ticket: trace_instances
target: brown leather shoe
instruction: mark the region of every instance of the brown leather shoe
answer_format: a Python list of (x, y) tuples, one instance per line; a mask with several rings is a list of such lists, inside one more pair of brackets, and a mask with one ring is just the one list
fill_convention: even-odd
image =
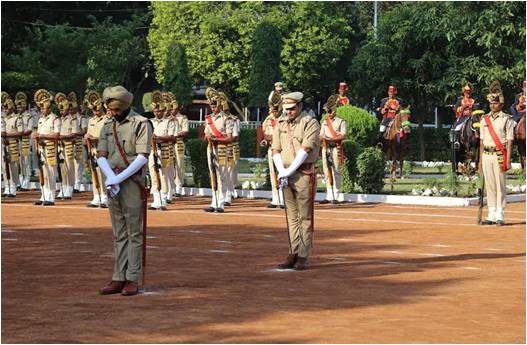
[(139, 290), (138, 288), (138, 284), (134, 282), (128, 281), (127, 281), (121, 293), (124, 296), (130, 296), (135, 295), (137, 294)]
[(278, 265), (278, 268), (281, 269), (292, 269), (297, 261), (297, 254), (289, 254), (284, 262)]
[(99, 290), (99, 293), (102, 295), (121, 293), (126, 282), (122, 281), (111, 281), (111, 283), (110, 283)]
[(309, 269), (308, 259), (307, 258), (299, 257), (298, 258), (294, 266), (294, 269), (298, 271), (305, 270)]

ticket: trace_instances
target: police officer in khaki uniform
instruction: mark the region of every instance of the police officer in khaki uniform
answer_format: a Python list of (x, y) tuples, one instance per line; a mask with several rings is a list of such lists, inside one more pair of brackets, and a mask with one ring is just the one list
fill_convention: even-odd
[(152, 109), (155, 117), (151, 121), (153, 126), (152, 149), (149, 157), (149, 161), (148, 165), (152, 182), (151, 193), (153, 197), (153, 202), (149, 208), (152, 210), (166, 210), (167, 200), (170, 195), (170, 177), (173, 178), (170, 172), (170, 167), (173, 166), (173, 157), (170, 156), (170, 151), (173, 146), (175, 130), (175, 124), (173, 120), (165, 116), (166, 106), (160, 91), (157, 90), (152, 92)]
[[(24, 132), (23, 120), (14, 112), (14, 103), (10, 96), (3, 94), (2, 110), (4, 111), (4, 116), (2, 119), (2, 159), (4, 190), (3, 196), (10, 197), (16, 197), (17, 186), (19, 183), (19, 172), (18, 165), (20, 158), (18, 139), (21, 138)], [(6, 159), (8, 163), (6, 164)]]
[(232, 125), (232, 140), (227, 146), (227, 188), (225, 198), (225, 206), (230, 206), (233, 198), (238, 197), (235, 193), (235, 185), (237, 181), (237, 166), (239, 161), (240, 155), (239, 138), (240, 132), (239, 121), (238, 117), (231, 113), (229, 108), (228, 101), (224, 100), (222, 104), (223, 111), (226, 113), (228, 119)]
[(61, 117), (61, 125), (59, 147), (58, 146), (59, 156), (59, 161), (62, 161), (58, 168), (61, 169), (62, 183), (59, 188), (59, 193), (57, 196), (58, 199), (64, 199), (68, 200), (72, 198), (75, 180), (74, 151), (75, 140), (78, 134), (78, 127), (76, 115), (71, 113), (70, 110), (71, 105), (65, 94), (59, 92), (55, 96), (55, 101), (57, 104)]
[(21, 191), (25, 191), (30, 189), (31, 165), (31, 151), (30, 138), (33, 128), (33, 115), (27, 110), (28, 106), (26, 93), (18, 92), (15, 96), (15, 103), (18, 115), (23, 123), (24, 129), (24, 133), (20, 140), (20, 159)]
[(217, 191), (213, 191), (210, 207), (204, 209), (205, 212), (213, 212), (224, 213), (225, 196), (227, 191), (227, 155), (228, 153), (227, 146), (232, 140), (232, 136), (233, 126), (232, 122), (222, 110), (222, 106), (227, 97), (222, 93), (217, 91), (212, 88), (207, 88), (205, 93), (210, 105), (212, 113), (206, 117), (205, 130), (205, 138), (208, 142), (207, 153), (208, 162), (210, 177), (217, 175)]
[(275, 208), (279, 206), (284, 209), (284, 203), (278, 191), (278, 173), (275, 167), (272, 156), (272, 148), (271, 148), (274, 129), (277, 125), (283, 110), (282, 107), (282, 101), (281, 97), (278, 93), (274, 93), (269, 103), (269, 114), (264, 121), (262, 125), (264, 135), (264, 139), (259, 145), (267, 148), (267, 154), (270, 178), (272, 194), (271, 202), (266, 206), (269, 208)]
[(289, 269), (304, 270), (309, 268), (308, 259), (312, 245), (313, 231), (314, 197), (316, 190), (316, 177), (315, 164), (319, 154), (320, 144), (319, 136), (320, 126), (317, 120), (302, 111), (302, 101), (303, 95), (300, 91), (283, 95), (283, 105), (286, 115), (280, 119), (274, 130), (272, 143), (273, 157), (282, 184), (287, 180), (287, 185), (283, 189), (287, 215), (290, 245), (289, 254), (285, 262), (279, 265), (279, 269)]
[(322, 121), (321, 126), (320, 138), (322, 145), (322, 159), (327, 192), (325, 200), (319, 202), (323, 204), (331, 202), (335, 204), (344, 201), (344, 195), (340, 192), (341, 182), (340, 166), (344, 163), (344, 155), (342, 145), (342, 140), (345, 139), (347, 131), (347, 124), (345, 120), (336, 116), (337, 102), (336, 98), (332, 95), (328, 99), (324, 107), (327, 113), (326, 119)]
[(111, 194), (108, 203), (112, 224), (114, 244), (114, 267), (112, 281), (100, 290), (100, 294), (111, 294), (120, 293), (127, 296), (137, 294), (139, 276), (142, 270), (143, 229), (146, 211), (146, 191), (144, 187), (144, 170), (151, 149), (152, 129), (147, 119), (138, 114), (130, 108), (134, 96), (122, 86), (107, 87), (103, 93), (103, 101), (106, 105), (107, 111), (111, 119), (105, 122), (100, 134), (98, 146), (98, 164), (106, 177), (105, 184)]
[(74, 187), (74, 192), (76, 193), (80, 192), (81, 185), (84, 180), (84, 171), (85, 163), (87, 155), (84, 145), (83, 137), (87, 132), (88, 122), (89, 118), (79, 112), (79, 107), (77, 99), (75, 92), (70, 92), (68, 95), (68, 99), (70, 102), (70, 114), (76, 116), (78, 129), (77, 130), (78, 133), (75, 139), (75, 143), (74, 147), (75, 152), (74, 157), (74, 174), (75, 178)]
[(175, 135), (177, 132), (177, 123), (173, 109), (172, 103), (175, 101), (175, 97), (172, 92), (163, 92), (162, 95), (165, 108), (164, 113), (164, 118), (168, 120), (173, 122), (175, 126), (174, 131), (174, 136), (173, 136), (169, 146), (169, 158), (172, 163), (166, 170), (166, 176), (168, 180), (166, 203), (171, 204), (175, 194), (175, 159), (176, 161), (175, 152)]
[(51, 112), (51, 103), (53, 98), (50, 92), (44, 89), (38, 89), (34, 96), (34, 101), (40, 109), (41, 115), (38, 122), (38, 130), (33, 132), (33, 140), (39, 142), (39, 154), (43, 163), (43, 167), (44, 185), (42, 189), (41, 199), (34, 202), (35, 205), (52, 206), (54, 205), (56, 187), (57, 167), (58, 160), (57, 143), (60, 137), (61, 127), (61, 120), (59, 116)]
[(487, 196), (488, 214), (487, 219), (481, 222), (482, 225), (490, 225), (495, 224), (499, 226), (505, 225), (504, 213), (506, 202), (506, 172), (511, 166), (511, 160), (512, 148), (514, 137), (514, 125), (512, 117), (502, 111), (504, 103), (504, 97), (499, 82), (496, 81), (491, 84), (490, 93), (487, 97), (490, 109), (490, 113), (483, 116), (480, 129), (480, 171), (482, 172), (485, 183), (485, 189)]
[(186, 193), (184, 186), (185, 182), (185, 144), (184, 139), (188, 136), (189, 132), (189, 126), (188, 117), (180, 112), (181, 107), (180, 107), (175, 99), (171, 104), (172, 108), (172, 112), (175, 116), (177, 132), (175, 136), (176, 140), (174, 148), (175, 150), (175, 196), (184, 196)]
[[(89, 119), (87, 132), (84, 138), (86, 142), (89, 152), (87, 152), (91, 167), (90, 169), (95, 169), (92, 172), (92, 184), (93, 198), (91, 202), (87, 204), (87, 207), (94, 208), (98, 207), (103, 208), (107, 208), (107, 198), (106, 189), (104, 185), (103, 175), (99, 167), (92, 163), (97, 159), (97, 147), (102, 127), (106, 121), (110, 119), (106, 114), (103, 108), (102, 100), (98, 92), (92, 90), (87, 93), (86, 98), (88, 107), (93, 112), (93, 116)], [(98, 179), (98, 188), (94, 180), (94, 179)]]

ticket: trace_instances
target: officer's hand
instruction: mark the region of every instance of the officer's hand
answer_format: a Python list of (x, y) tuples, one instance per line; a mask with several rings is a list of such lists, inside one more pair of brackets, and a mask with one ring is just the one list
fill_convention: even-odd
[(292, 171), (288, 168), (286, 169), (285, 169), (281, 171), (279, 171), (278, 178), (279, 179), (285, 178), (289, 177), (292, 173)]
[(211, 135), (209, 134), (205, 134), (205, 139), (210, 140), (211, 140)]
[(116, 177), (118, 176), (114, 176), (112, 177), (108, 177), (105, 182), (106, 187), (118, 185), (121, 181)]

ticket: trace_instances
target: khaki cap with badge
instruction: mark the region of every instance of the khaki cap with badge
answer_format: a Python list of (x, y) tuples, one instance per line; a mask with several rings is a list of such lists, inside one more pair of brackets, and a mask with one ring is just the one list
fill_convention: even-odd
[(282, 96), (282, 105), (283, 109), (290, 109), (296, 106), (296, 104), (297, 104), (302, 101), (303, 97), (303, 93), (299, 92), (292, 92)]

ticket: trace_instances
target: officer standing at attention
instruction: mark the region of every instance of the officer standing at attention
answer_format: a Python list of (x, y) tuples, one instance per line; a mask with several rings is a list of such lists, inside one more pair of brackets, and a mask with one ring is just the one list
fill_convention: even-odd
[(506, 189), (505, 178), (506, 172), (511, 166), (511, 160), (512, 148), (514, 137), (514, 125), (512, 116), (502, 112), (504, 102), (504, 98), (499, 81), (494, 81), (491, 85), (490, 90), (490, 94), (486, 97), (489, 102), (490, 113), (483, 116), (481, 123), (480, 134), (480, 170), (483, 174), (485, 185), (485, 189), (487, 196), (488, 214), (487, 219), (481, 222), (481, 225), (490, 225), (495, 224), (499, 226), (505, 225), (504, 212), (506, 204)]
[(31, 165), (30, 137), (33, 130), (33, 115), (27, 110), (28, 106), (26, 93), (18, 92), (15, 96), (15, 103), (17, 112), (23, 123), (24, 129), (24, 133), (21, 139), (20, 152), (21, 153), (20, 160), (20, 174), (22, 178), (20, 191), (26, 191), (30, 189)]
[(260, 146), (264, 146), (267, 150), (267, 155), (269, 170), (272, 194), (271, 202), (266, 206), (269, 208), (274, 208), (278, 207), (284, 208), (282, 199), (278, 190), (278, 171), (276, 171), (272, 156), (272, 140), (274, 129), (277, 125), (283, 110), (282, 107), (282, 98), (276, 92), (268, 103), (269, 107), (269, 114), (263, 123), (264, 139), (260, 144)]
[[(90, 163), (97, 157), (97, 146), (101, 130), (104, 124), (109, 118), (104, 111), (101, 97), (98, 92), (94, 90), (89, 90), (86, 96), (87, 106), (91, 109), (93, 116), (89, 119), (87, 132), (84, 138), (87, 144), (87, 148), (91, 149), (87, 152)], [(99, 188), (95, 188), (95, 183), (92, 183), (93, 197), (92, 201), (86, 205), (87, 207), (94, 208), (100, 207), (101, 208), (107, 208), (107, 199), (106, 188), (104, 188), (103, 174), (98, 166), (96, 168), (96, 173), (92, 175), (92, 178), (96, 176), (99, 181)]]
[(103, 100), (107, 109), (107, 114), (112, 118), (105, 122), (100, 134), (98, 146), (98, 158), (97, 163), (106, 177), (105, 184), (110, 195), (108, 203), (112, 225), (114, 246), (114, 265), (112, 281), (100, 290), (102, 295), (119, 293), (128, 296), (137, 294), (139, 276), (142, 270), (142, 259), (144, 224), (146, 212), (146, 200), (147, 194), (144, 184), (144, 170), (151, 149), (152, 129), (147, 119), (131, 109), (133, 95), (121, 86), (107, 87), (103, 93)]
[(43, 168), (44, 186), (42, 189), (41, 199), (34, 202), (35, 205), (54, 206), (56, 186), (57, 168), (58, 155), (57, 150), (57, 142), (60, 138), (61, 126), (61, 118), (52, 112), (51, 108), (53, 97), (50, 92), (44, 89), (38, 89), (34, 96), (34, 100), (40, 110), (41, 115), (38, 122), (38, 130), (33, 132), (33, 140), (39, 142), (40, 152), (36, 152), (40, 156), (43, 163)]
[(307, 270), (309, 266), (308, 259), (312, 244), (313, 233), (314, 197), (316, 190), (316, 175), (315, 164), (319, 155), (320, 143), (319, 136), (320, 126), (317, 120), (302, 111), (302, 101), (303, 95), (300, 91), (283, 95), (283, 107), (287, 115), (279, 119), (278, 125), (274, 129), (272, 142), (273, 160), (279, 172), (279, 178), (282, 185), (287, 182), (284, 190), (290, 245), (289, 254), (285, 262), (277, 266), (281, 269)]
[(344, 195), (340, 192), (341, 182), (340, 166), (344, 163), (344, 154), (341, 140), (345, 139), (347, 132), (347, 124), (345, 120), (336, 116), (337, 100), (334, 96), (330, 96), (324, 106), (327, 116), (321, 124), (321, 130), (320, 137), (322, 144), (322, 158), (327, 192), (326, 199), (320, 202), (322, 204), (331, 203), (336, 204), (340, 202), (344, 202)]
[[(2, 143), (3, 147), (2, 154), (2, 163), (4, 179), (4, 192), (3, 196), (12, 197), (16, 197), (17, 186), (19, 183), (19, 174), (18, 165), (20, 156), (18, 140), (24, 133), (23, 121), (14, 111), (14, 103), (10, 96), (5, 97), (6, 94), (3, 94), (2, 110), (4, 111), (4, 116), (2, 119)], [(4, 151), (9, 153), (5, 155)], [(8, 163), (6, 164), (6, 159)]]

